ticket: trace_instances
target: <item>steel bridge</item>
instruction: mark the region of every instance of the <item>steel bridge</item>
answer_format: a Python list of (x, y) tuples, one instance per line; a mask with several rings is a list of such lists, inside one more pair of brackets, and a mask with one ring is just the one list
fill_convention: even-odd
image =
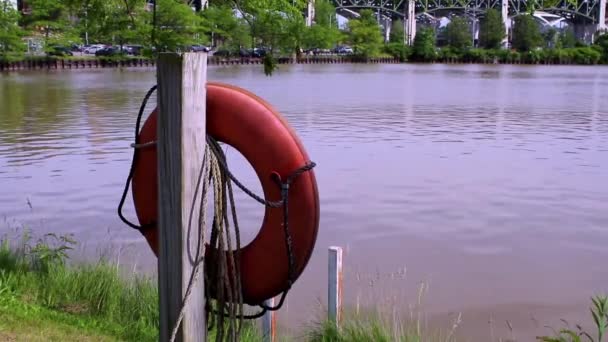
[(426, 22), (435, 20), (453, 13), (460, 13), (468, 17), (481, 18), (488, 9), (493, 8), (501, 11), (507, 32), (510, 25), (511, 19), (519, 15), (530, 13), (535, 13), (540, 22), (547, 22), (542, 18), (543, 14), (550, 15), (557, 15), (572, 24), (580, 37), (588, 40), (587, 36), (592, 35), (597, 31), (605, 31), (607, 27), (606, 16), (607, 0), (333, 0), (337, 13), (350, 18), (357, 16), (359, 11), (366, 9), (371, 9), (384, 21), (383, 25), (390, 25), (391, 20), (402, 19), (405, 23), (405, 28), (408, 37), (406, 42), (411, 43), (415, 34), (416, 21), (421, 22)]

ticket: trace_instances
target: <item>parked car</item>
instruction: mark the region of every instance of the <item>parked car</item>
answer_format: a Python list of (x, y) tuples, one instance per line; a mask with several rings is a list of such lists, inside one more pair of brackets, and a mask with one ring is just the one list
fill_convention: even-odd
[(312, 53), (315, 55), (329, 55), (331, 54), (331, 50), (327, 49), (316, 48), (312, 49)]
[(222, 57), (229, 57), (233, 55), (233, 53), (226, 49), (220, 49), (212, 53), (213, 56)]
[(113, 56), (121, 54), (120, 48), (118, 47), (108, 47), (96, 51), (95, 54), (95, 56)]
[(354, 52), (352, 48), (348, 46), (337, 46), (335, 50), (335, 53), (340, 54), (353, 54)]
[(72, 51), (68, 48), (63, 46), (51, 46), (48, 52), (46, 53), (50, 56), (73, 56), (73, 55)]
[(85, 48), (83, 50), (84, 53), (89, 54), (94, 54), (99, 50), (106, 48), (106, 46), (102, 44), (93, 44), (91, 45), (85, 46)]
[(266, 49), (262, 48), (254, 48), (251, 52), (251, 57), (260, 58), (264, 57), (266, 54)]
[(130, 55), (136, 56), (141, 55), (143, 48), (143, 46), (139, 45), (126, 45), (124, 46), (123, 47), (123, 51)]
[(208, 52), (210, 51), (209, 47), (202, 45), (193, 45), (190, 47), (190, 51), (193, 52)]

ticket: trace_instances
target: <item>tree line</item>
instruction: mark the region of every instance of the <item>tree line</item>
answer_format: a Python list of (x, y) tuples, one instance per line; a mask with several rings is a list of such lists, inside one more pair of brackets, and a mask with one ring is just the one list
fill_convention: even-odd
[(404, 61), (463, 61), (478, 62), (490, 60), (506, 62), (518, 60), (524, 62), (556, 62), (594, 64), (608, 61), (608, 35), (600, 35), (591, 47), (578, 42), (571, 30), (559, 32), (551, 28), (542, 32), (532, 15), (521, 15), (514, 18), (510, 49), (502, 48), (506, 33), (500, 12), (490, 8), (480, 21), (479, 40), (474, 42), (469, 23), (464, 17), (452, 17), (449, 24), (444, 28), (420, 27), (411, 46), (405, 45), (403, 21), (393, 21), (389, 39), (386, 43), (381, 28), (375, 15), (371, 10), (362, 10), (359, 18), (349, 20), (345, 29), (339, 28), (332, 0), (315, 0), (315, 23), (308, 28), (305, 21), (306, 0), (223, 0), (211, 1), (208, 7), (196, 13), (186, 0), (156, 0), (156, 11), (151, 10), (147, 0), (28, 0), (31, 10), (28, 14), (20, 14), (8, 0), (0, 0), (0, 58), (8, 56), (22, 56), (27, 47), (22, 38), (35, 37), (42, 41), (44, 46), (79, 44), (86, 42), (118, 45), (135, 44), (144, 46), (147, 53), (162, 51), (179, 51), (192, 44), (212, 45), (238, 54), (239, 50), (261, 47), (268, 51), (266, 63), (273, 69), (273, 56), (297, 55), (308, 49), (329, 49), (342, 44), (352, 46), (355, 56), (366, 58), (389, 55)]

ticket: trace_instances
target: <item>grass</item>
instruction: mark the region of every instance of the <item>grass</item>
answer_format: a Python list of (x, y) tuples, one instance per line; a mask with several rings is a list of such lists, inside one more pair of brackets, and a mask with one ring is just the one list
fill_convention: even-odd
[(607, 340), (604, 338), (608, 329), (608, 296), (602, 295), (598, 295), (591, 298), (592, 303), (590, 310), (596, 330), (595, 332), (590, 332), (583, 329), (579, 324), (575, 325), (576, 329), (570, 329), (568, 322), (564, 321), (567, 326), (558, 331), (554, 329), (554, 336), (543, 336), (537, 337), (537, 340), (548, 342), (579, 342), (583, 341), (596, 342), (603, 342)]
[[(155, 279), (137, 275), (129, 279), (121, 276), (119, 267), (103, 258), (92, 264), (67, 263), (69, 253), (77, 243), (67, 236), (46, 235), (35, 241), (26, 231), (18, 241), (0, 240), (0, 340), (37, 341), (158, 341), (158, 295)], [(362, 315), (357, 314), (347, 318), (339, 331), (329, 322), (319, 323), (309, 328), (299, 340), (331, 342), (354, 341), (452, 341), (448, 338), (437, 339), (428, 337), (423, 340), (419, 322), (402, 326), (393, 315), (390, 319), (382, 320), (380, 314)], [(261, 341), (259, 332), (253, 324), (245, 324), (240, 341)], [(208, 340), (214, 340), (215, 334), (211, 330)]]
[(311, 329), (307, 335), (307, 339), (312, 342), (365, 342), (369, 341), (380, 342), (406, 342), (439, 341), (446, 342), (455, 340), (452, 331), (444, 336), (438, 332), (424, 333), (418, 330), (416, 323), (405, 325), (395, 322), (389, 323), (377, 318), (358, 319), (350, 317), (342, 323), (339, 329), (331, 322), (324, 322), (320, 324), (315, 328)]
[[(0, 239), (0, 341), (158, 341), (158, 293), (156, 287), (156, 279), (136, 275), (131, 278), (122, 277), (119, 267), (103, 258), (92, 264), (67, 264), (68, 254), (76, 243), (68, 236), (59, 236), (48, 234), (34, 242), (26, 232), (18, 242)], [(428, 330), (421, 315), (412, 310), (407, 320), (400, 319), (394, 308), (392, 312), (384, 312), (377, 307), (373, 312), (361, 312), (357, 307), (356, 311), (346, 312), (339, 330), (333, 323), (322, 320), (308, 327), (302, 336), (292, 339), (299, 341), (322, 342), (396, 341), (407, 342), (436, 341), (447, 342), (457, 340), (454, 334), (461, 321), (460, 314), (454, 321), (449, 330), (441, 331), (436, 329)], [(578, 324), (574, 330), (568, 327), (553, 331), (555, 335), (537, 337), (539, 341), (556, 342), (604, 341), (608, 331), (608, 296), (597, 296), (592, 298), (591, 314), (597, 330), (590, 332), (584, 331)], [(240, 340), (246, 342), (261, 341), (260, 333), (254, 324), (248, 323), (244, 327)], [(208, 336), (210, 341), (215, 340), (215, 332), (211, 330)], [(420, 306), (424, 286), (420, 288), (418, 302)], [(279, 340), (293, 340), (283, 336)]]
[[(58, 237), (50, 233), (32, 245), (29, 235), (25, 234), (18, 246), (11, 246), (6, 238), (0, 245), (0, 299), (3, 304), (3, 312), (22, 312), (25, 326), (27, 320), (49, 310), (56, 315), (42, 314), (50, 320), (87, 330), (101, 332), (105, 335), (124, 340), (150, 341), (158, 338), (158, 310), (157, 291), (150, 279), (143, 277), (137, 277), (128, 281), (120, 276), (118, 267), (102, 259), (94, 264), (66, 265), (67, 253), (75, 243), (68, 237)], [(17, 329), (15, 323), (12, 328)]]
[[(102, 258), (97, 263), (67, 265), (68, 253), (76, 243), (67, 236), (59, 237), (53, 234), (48, 234), (34, 243), (29, 235), (25, 234), (19, 243), (11, 244), (7, 238), (0, 241), (0, 340), (15, 340), (34, 341), (38, 340), (77, 341), (157, 341), (159, 316), (156, 280), (142, 276), (136, 276), (129, 280), (121, 276), (118, 266)], [(245, 324), (241, 341), (259, 341), (258, 334), (251, 324)], [(211, 331), (209, 337), (213, 337), (215, 332)]]

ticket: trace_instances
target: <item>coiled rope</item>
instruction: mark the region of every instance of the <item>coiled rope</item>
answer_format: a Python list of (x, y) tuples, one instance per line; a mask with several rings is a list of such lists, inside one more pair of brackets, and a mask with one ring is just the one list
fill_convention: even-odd
[[(291, 173), (284, 181), (276, 176), (275, 181), (281, 189), (281, 201), (268, 201), (253, 192), (245, 186), (231, 173), (224, 153), (219, 143), (212, 136), (206, 135), (207, 144), (197, 183), (197, 190), (202, 179), (201, 202), (199, 217), (199, 247), (197, 261), (193, 270), (190, 283), (185, 294), (181, 310), (172, 332), (171, 339), (173, 342), (183, 318), (183, 311), (191, 292), (191, 286), (199, 275), (204, 255), (207, 197), (210, 186), (213, 186), (214, 206), (214, 213), (209, 246), (218, 252), (210, 255), (213, 259), (204, 273), (206, 293), (211, 293), (211, 283), (216, 285), (216, 297), (214, 301), (207, 300), (206, 309), (209, 330), (215, 327), (217, 341), (238, 341), (244, 319), (255, 319), (263, 316), (266, 312), (280, 310), (295, 279), (295, 263), (288, 217), (289, 193), (290, 186), (296, 178), (305, 172), (312, 170), (317, 164), (310, 162)], [(242, 294), (242, 286), (240, 276), (240, 252), (241, 246), (240, 233), (233, 191), (232, 182), (253, 199), (267, 207), (276, 208), (283, 207), (283, 224), (288, 263), (288, 277), (286, 289), (282, 294), (278, 304), (272, 308), (260, 302), (261, 311), (252, 315), (245, 315)], [(155, 141), (140, 144), (139, 137), (141, 121), (147, 102), (158, 86), (154, 85), (146, 94), (139, 111), (135, 127), (135, 142), (131, 145), (134, 149), (132, 162), (123, 193), (118, 208), (118, 215), (125, 224), (142, 232), (153, 227), (151, 225), (140, 226), (131, 222), (123, 215), (122, 211), (134, 171), (139, 149), (155, 145)], [(229, 210), (234, 226), (234, 238), (230, 229)], [(235, 244), (233, 249), (233, 239)]]

